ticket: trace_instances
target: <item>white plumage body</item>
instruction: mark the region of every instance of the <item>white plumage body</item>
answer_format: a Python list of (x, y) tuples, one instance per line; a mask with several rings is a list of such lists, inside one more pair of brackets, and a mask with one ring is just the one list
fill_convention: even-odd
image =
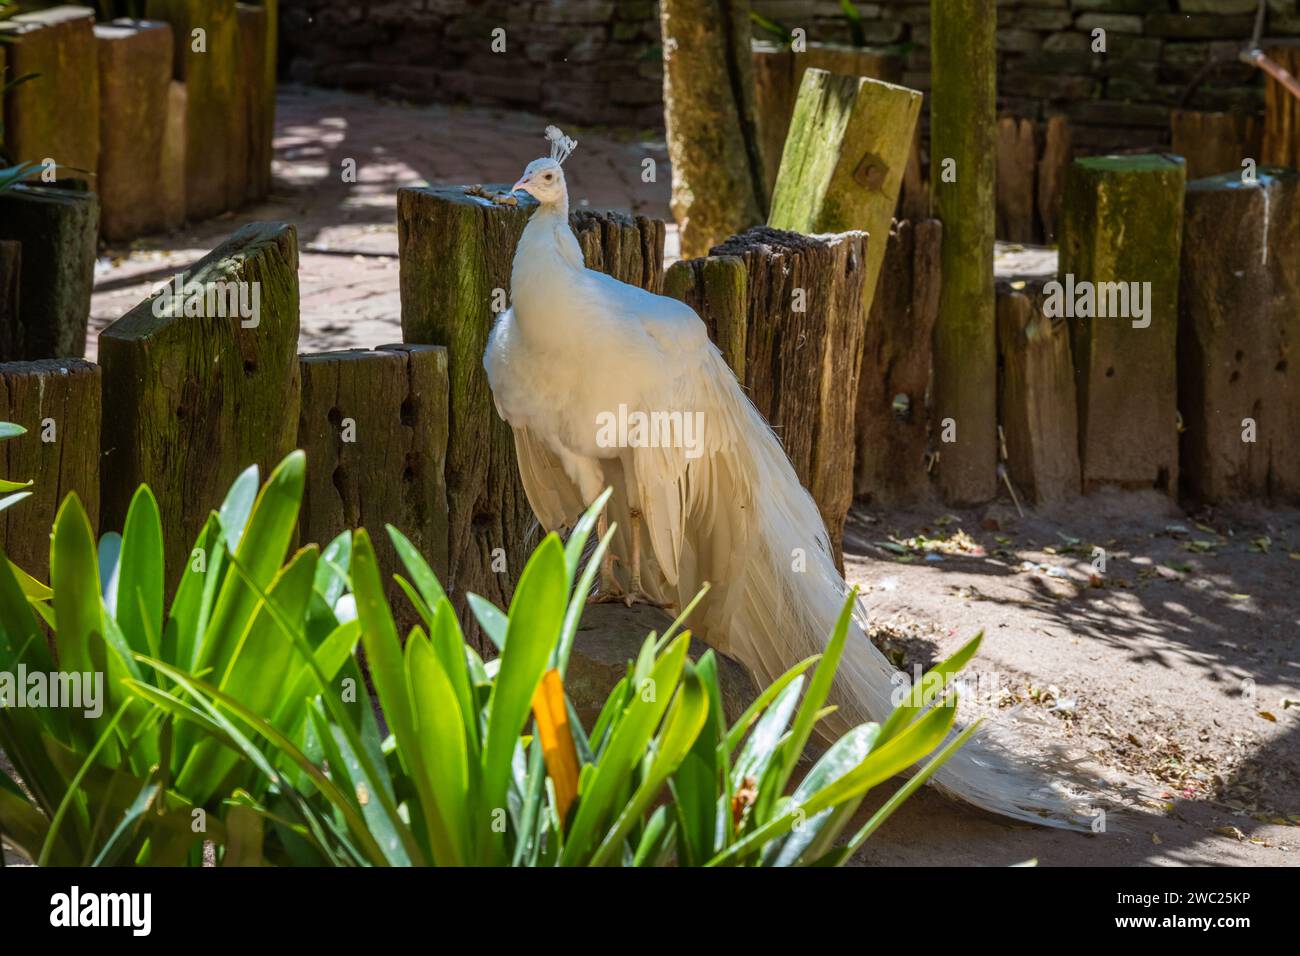
[[(514, 431), (523, 486), (538, 520), (548, 529), (568, 528), (607, 486), (614, 487), (610, 515), (618, 524), (614, 551), (626, 556), (630, 509), (641, 510), (649, 546), (642, 562), (642, 587), (652, 597), (684, 608), (707, 580), (713, 589), (688, 623), (700, 638), (746, 665), (765, 685), (795, 663), (824, 649), (848, 590), (834, 564), (822, 518), (771, 429), (749, 401), (692, 308), (587, 269), (568, 223), (567, 195), (558, 201), (544, 202), (528, 223), (516, 251), (512, 275), (512, 307), (497, 319), (483, 360), (498, 410)], [(1027, 777), (977, 741), (970, 741), (934, 778), (941, 787), (994, 812), (1042, 823), (1077, 826), (1059, 795), (1026, 784)], [(859, 608), (830, 699), (839, 709), (821, 725), (833, 736), (867, 720), (885, 720), (902, 677), (865, 636), (865, 614)], [(684, 447), (611, 446), (598, 440), (600, 418), (622, 407), (649, 415), (658, 412), (703, 413), (702, 445), (692, 457)]]

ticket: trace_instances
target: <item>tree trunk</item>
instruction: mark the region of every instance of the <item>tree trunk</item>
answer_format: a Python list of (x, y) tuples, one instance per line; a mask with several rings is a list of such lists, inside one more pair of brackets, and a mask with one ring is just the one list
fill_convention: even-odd
[(932, 0), (931, 181), (936, 212), (943, 224), (942, 269), (943, 283), (935, 328), (933, 422), (939, 433), (937, 474), (942, 497), (952, 505), (974, 505), (991, 499), (996, 491), (996, 408), (997, 380), (993, 252), (995, 236), (996, 130), (995, 80), (997, 59), (995, 45), (996, 5), (993, 0)]
[(908, 507), (930, 497), (930, 483), (926, 468), (929, 433), (927, 398), (931, 376), (933, 329), (938, 310), (941, 281), (940, 267), (942, 227), (937, 219), (918, 222), (897, 222), (890, 234), (878, 290), (866, 328), (856, 404), (856, 456), (854, 493), (881, 507)]
[(904, 173), (913, 144), (915, 128), (923, 98), (920, 92), (870, 79), (839, 76), (820, 70), (805, 71), (772, 204), (769, 226), (807, 234), (836, 233), (857, 229), (868, 233), (864, 314), (870, 310)]
[(48, 581), (51, 529), (60, 504), (69, 493), (77, 493), (94, 528), (98, 529), (100, 508), (100, 368), (79, 358), (0, 364), (0, 419), (26, 427), (27, 433), (0, 443), (0, 477), (16, 481), (33, 480), (30, 497), (0, 513), (0, 543), (9, 559), (41, 581)]
[(671, 207), (680, 228), (681, 251), (684, 258), (703, 256), (712, 245), (765, 219), (767, 190), (764, 181), (764, 163), (757, 127), (748, 0), (661, 0), (660, 12), (663, 41), (665, 124), (673, 179)]
[(842, 564), (842, 537), (844, 522), (853, 497), (854, 413), (865, 326), (865, 256), (868, 236), (860, 232), (813, 237), (758, 226), (713, 249), (711, 255), (742, 258), (747, 272), (748, 312), (744, 385), (752, 401), (777, 432), (801, 482), (812, 494), (826, 523), (837, 564)]
[(10, 361), (83, 356), (93, 282), (99, 221), (99, 203), (96, 194), (86, 191), (82, 181), (65, 180), (52, 187), (22, 184), (0, 193), (0, 239), (21, 241), (23, 248), (20, 285), (22, 311), (17, 324), (0, 327), (0, 360)]
[[(469, 634), (486, 653), (490, 647), (465, 612), (465, 593), (472, 591), (506, 608), (517, 578), (535, 542), (535, 521), (520, 482), (511, 428), (496, 413), (482, 362), (488, 336), (497, 312), (506, 307), (514, 249), (535, 201), (528, 199), (505, 205), (488, 198), (508, 192), (508, 186), (405, 188), (398, 193), (401, 304), (404, 341), (446, 346), (449, 378), (449, 424), (447, 453), (448, 563), (451, 594)], [(584, 211), (570, 217), (588, 264), (654, 292), (662, 283), (663, 223), (642, 218)]]
[[(138, 484), (148, 482), (158, 500), (162, 517), (169, 586), (175, 583), (209, 511), (220, 505), (232, 481), (249, 465), (258, 464), (263, 479), (295, 446), (298, 430), (300, 383), (297, 348), (299, 325), (296, 233), (293, 227), (282, 223), (249, 223), (183, 274), (184, 285), (213, 294), (216, 304), (186, 296), (184, 303), (171, 300), (172, 284), (167, 287), (163, 304), (150, 297), (106, 329), (98, 339), (104, 378), (103, 468), (103, 507), (106, 526), (119, 529)], [(216, 296), (219, 281), (256, 306), (251, 317), (233, 316), (226, 300)]]
[(1188, 184), (1179, 299), (1178, 370), (1178, 405), (1186, 426), (1181, 438), (1183, 490), (1197, 503), (1236, 498), (1300, 499), (1300, 368), (1290, 366), (1300, 335), (1300, 178), (1294, 170), (1266, 167), (1258, 171), (1258, 186), (1244, 189), (1238, 171)]
[[(1175, 350), (1178, 319), (1179, 258), (1182, 236), (1185, 167), (1180, 157), (1154, 154), (1080, 159), (1070, 166), (1063, 205), (1059, 271), (1064, 288), (1060, 298), (1063, 307), (1075, 306), (1069, 323), (1076, 374), (1082, 480), (1085, 493), (1107, 484), (1172, 492), (1177, 488), (1178, 455)], [(1082, 309), (1089, 287), (1098, 306), (1105, 302), (1107, 317), (1094, 316), (1099, 309)], [(1145, 318), (1135, 315), (1134, 286), (1147, 306)]]

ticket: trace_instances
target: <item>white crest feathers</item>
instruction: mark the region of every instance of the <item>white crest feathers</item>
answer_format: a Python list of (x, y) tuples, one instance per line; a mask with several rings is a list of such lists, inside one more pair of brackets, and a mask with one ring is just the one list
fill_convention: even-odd
[(551, 151), (550, 158), (561, 164), (567, 159), (577, 145), (577, 141), (564, 135), (560, 129), (552, 124), (545, 128), (545, 137), (551, 142)]

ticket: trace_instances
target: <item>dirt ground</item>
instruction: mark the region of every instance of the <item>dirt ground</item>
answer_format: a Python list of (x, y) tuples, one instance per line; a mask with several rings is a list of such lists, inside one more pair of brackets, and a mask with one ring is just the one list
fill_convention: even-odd
[[(1106, 812), (1105, 832), (1082, 834), (1011, 825), (924, 789), (869, 841), (855, 861), (864, 865), (1004, 865), (1036, 859), (1040, 865), (1298, 865), (1300, 827), (1300, 512), (1243, 509), (1188, 515), (1157, 492), (1111, 492), (1022, 518), (1008, 499), (977, 511), (948, 512), (940, 507), (903, 514), (854, 510), (845, 534), (846, 570), (871, 611), (874, 641), (906, 669), (942, 659), (981, 629), (986, 634), (962, 708), (1008, 722), (1026, 749), (1060, 748), (1082, 762), (1073, 776)], [(1097, 547), (1105, 551), (1104, 574), (1093, 570)]]

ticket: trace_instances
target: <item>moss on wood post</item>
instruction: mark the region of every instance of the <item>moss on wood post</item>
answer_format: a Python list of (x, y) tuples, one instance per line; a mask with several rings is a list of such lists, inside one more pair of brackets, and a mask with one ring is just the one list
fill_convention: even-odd
[(865, 264), (867, 273), (864, 307), (868, 312), (875, 293), (892, 217), (895, 212), (923, 98), (920, 92), (872, 79), (840, 76), (819, 69), (806, 70), (794, 111), (768, 222), (771, 227), (809, 234), (832, 233), (861, 230), (881, 241), (868, 240)]
[(0, 475), (10, 480), (32, 480), (31, 497), (0, 513), (0, 543), (9, 559), (42, 581), (48, 581), (50, 534), (59, 505), (69, 493), (77, 493), (94, 528), (98, 528), (100, 508), (100, 368), (79, 358), (0, 364), (0, 419), (26, 427), (28, 433), (0, 443)]
[[(300, 383), (297, 347), (299, 326), (298, 255), (295, 228), (284, 223), (247, 224), (182, 275), (181, 282), (189, 292), (177, 298), (173, 282), (108, 327), (98, 339), (104, 378), (103, 467), (102, 496), (105, 526), (119, 529), (138, 484), (149, 483), (159, 502), (163, 521), (169, 585), (175, 583), (208, 511), (219, 506), (234, 478), (248, 465), (258, 464), (263, 478), (297, 443)], [(232, 300), (242, 304), (251, 315), (233, 314)]]
[(99, 219), (98, 195), (86, 190), (84, 181), (65, 180), (51, 187), (22, 184), (0, 193), (0, 239), (17, 240), (23, 244), (20, 285), (22, 309), (18, 324), (0, 328), (0, 360), (33, 360), (46, 358), (81, 357), (84, 353), (96, 254)]
[(103, 236), (110, 241), (128, 240), (167, 227), (169, 217), (159, 184), (163, 171), (165, 124), (172, 79), (173, 41), (169, 24), (125, 19), (94, 27), (99, 71), (101, 143), (96, 189), (102, 206), (101, 225)]
[(736, 256), (712, 256), (699, 259), (681, 260), (672, 264), (664, 276), (664, 294), (680, 300), (691, 306), (704, 321), (711, 339), (718, 347), (728, 364), (741, 382), (745, 382), (748, 311), (748, 278), (744, 261)]
[(749, 397), (776, 431), (800, 479), (815, 499), (830, 534), (829, 544), (837, 562), (842, 563), (842, 529), (853, 495), (854, 414), (865, 322), (866, 271), (864, 267), (868, 238), (862, 231), (814, 237), (758, 226), (712, 249), (711, 256), (736, 256), (744, 262), (747, 276), (748, 313), (744, 381)]
[(748, 0), (714, 0), (708, 4), (694, 0), (661, 0), (660, 13), (663, 42), (665, 124), (672, 171), (672, 211), (679, 226), (683, 257), (703, 256), (712, 245), (764, 220), (767, 204), (762, 149), (759, 141), (752, 70), (751, 29)]
[[(409, 579), (392, 546), (384, 525), (392, 524), (412, 542), (442, 581), (447, 581), (447, 502), (444, 470), (447, 444), (447, 353), (441, 346), (397, 345), (372, 350), (351, 350), (299, 356), (302, 393), (296, 444), (307, 453), (307, 476), (300, 521), (301, 539), (325, 544), (344, 531), (364, 527), (370, 530), (394, 612), (410, 608), (392, 574), (399, 572)], [(405, 625), (417, 623), (409, 613)]]
[(1178, 367), (1178, 406), (1186, 426), (1181, 438), (1182, 487), (1195, 502), (1212, 502), (1232, 498), (1300, 499), (1300, 368), (1295, 351), (1300, 340), (1300, 176), (1293, 170), (1265, 166), (1257, 171), (1256, 185), (1245, 184), (1236, 172), (1188, 183), (1179, 298)]
[[(507, 305), (514, 250), (535, 200), (519, 198), (517, 205), (499, 204), (479, 194), (500, 195), (509, 186), (467, 187), (402, 188), (397, 195), (403, 340), (407, 342), (446, 346), (449, 384), (449, 424), (447, 458), (447, 492), (449, 512), (448, 568), (453, 600), (463, 613), (466, 592), (473, 591), (505, 607), (534, 542), (535, 521), (520, 482), (512, 431), (496, 412), (482, 362), (488, 335), (498, 311)], [(584, 211), (570, 218), (588, 264), (627, 282), (656, 291), (662, 282), (663, 223), (642, 218)], [(477, 627), (462, 613), (468, 631), (477, 634)]]
[(996, 490), (996, 358), (993, 250), (995, 231), (996, 127), (995, 81), (997, 60), (995, 45), (996, 3), (992, 0), (931, 0), (931, 187), (936, 213), (943, 223), (942, 268), (943, 283), (934, 339), (934, 386), (933, 419), (936, 435), (938, 486), (945, 500), (954, 505), (971, 505), (992, 499)]
[(998, 291), (998, 342), (1002, 365), (999, 398), (999, 416), (1005, 441), (1007, 470), (1014, 488), (1028, 501), (1039, 506), (1079, 496), (1080, 478), (1075, 384), (1067, 321), (1052, 319), (1043, 314), (1043, 284), (1040, 280), (1030, 287), (1014, 288), (1003, 284)]
[(4, 97), (4, 141), (15, 162), (42, 162), (51, 158), (60, 167), (91, 172), (97, 170), (100, 146), (99, 72), (96, 66), (96, 45), (93, 31), (94, 11), (88, 7), (66, 5), (19, 15), (0, 23), (0, 32), (13, 42), (7, 43), (9, 80), (34, 73), (41, 78), (18, 85)]
[(231, 171), (237, 161), (242, 169), (243, 158), (239, 153), (243, 119), (238, 100), (239, 31), (235, 0), (146, 0), (146, 16), (170, 23), (174, 34), (174, 77), (186, 84), (186, 196), (187, 218), (205, 219), (230, 208)]
[[(1069, 169), (1063, 203), (1059, 269), (1061, 306), (1074, 313), (1069, 321), (1076, 374), (1082, 480), (1085, 493), (1107, 484), (1172, 492), (1177, 488), (1178, 452), (1175, 359), (1178, 312), (1179, 261), (1183, 227), (1184, 164), (1180, 156), (1150, 154), (1079, 159)], [(1139, 301), (1145, 314), (1137, 315)]]
[(917, 222), (897, 222), (890, 234), (877, 292), (866, 327), (855, 409), (856, 451), (854, 493), (881, 507), (904, 507), (922, 502), (931, 494), (926, 465), (930, 423), (926, 405), (931, 375), (933, 325), (938, 315), (942, 226), (936, 219)]

